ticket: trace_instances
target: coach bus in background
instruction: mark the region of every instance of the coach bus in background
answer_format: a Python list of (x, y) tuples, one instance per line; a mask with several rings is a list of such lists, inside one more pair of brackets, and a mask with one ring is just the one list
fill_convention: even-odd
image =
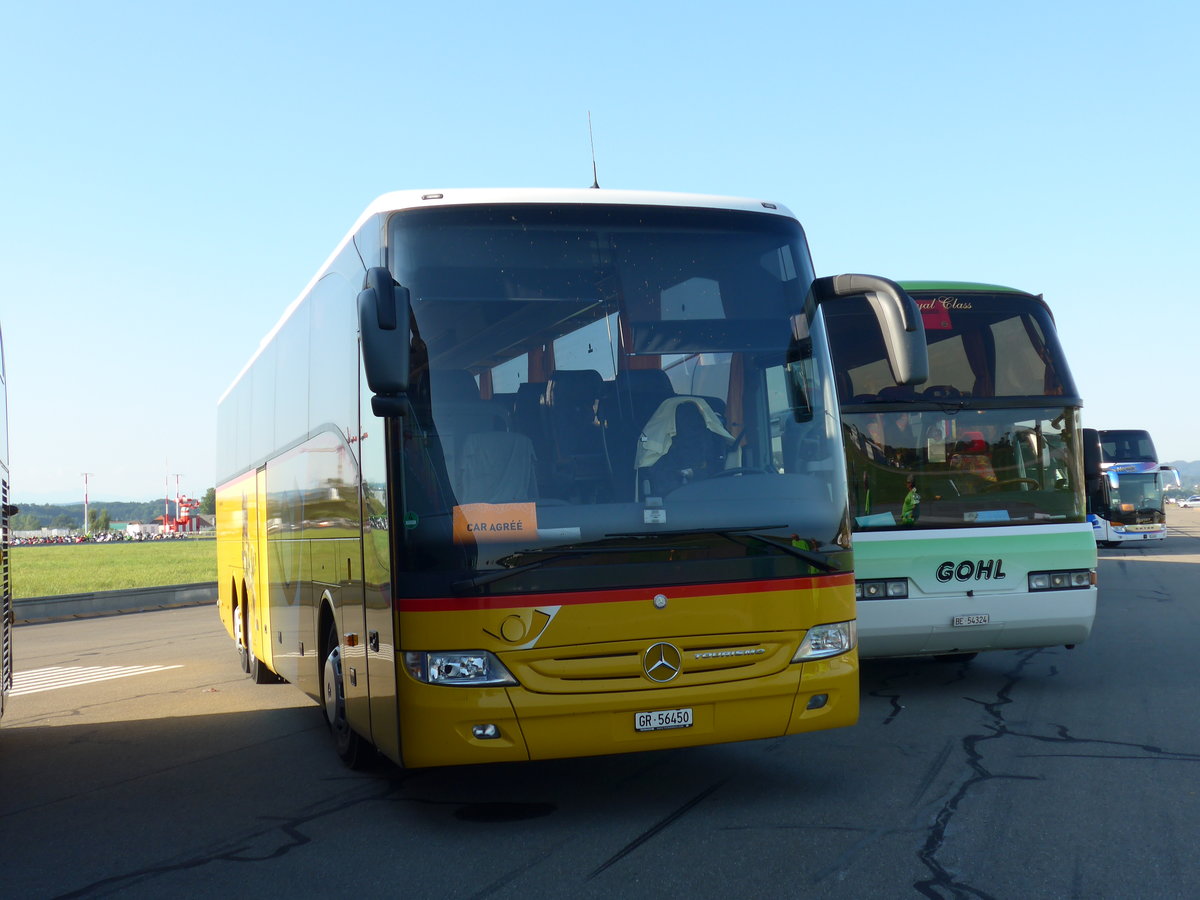
[[(1078, 644), (1090, 635), (1096, 608), (1096, 548), (1085, 514), (1085, 456), (1080, 424), (1081, 401), (1060, 346), (1051, 312), (1041, 297), (998, 285), (950, 282), (900, 282), (920, 307), (928, 346), (929, 382), (918, 388), (893, 379), (881, 339), (863, 327), (872, 317), (867, 300), (843, 302), (825, 309), (840, 401), (853, 522), (860, 657), (921, 656), (970, 659), (980, 651)], [(1089, 465), (1098, 477), (1099, 456), (1089, 453)]]
[(1156, 449), (1147, 430), (1103, 429), (1098, 431), (1101, 450), (1103, 478), (1098, 480), (1095, 488), (1089, 495), (1089, 518), (1097, 544), (1111, 548), (1127, 541), (1161, 540), (1166, 536), (1165, 491), (1180, 486), (1179, 473), (1173, 467), (1159, 463)]
[(0, 660), (0, 718), (4, 713), (13, 678), (13, 605), (10, 562), (10, 519), (18, 510), (10, 504), (10, 483), (6, 375), (2, 332), (0, 332), (0, 614)]
[(488, 189), (385, 195), (371, 205), (264, 342), (218, 404), (218, 520), (219, 614), (256, 680), (279, 675), (322, 703), (340, 755), (353, 766), (372, 745), (398, 764), (413, 767), (607, 754), (778, 736), (853, 724), (858, 710), (855, 610), (845, 471), (822, 311), (866, 290), (876, 315), (858, 326), (888, 347), (898, 384), (923, 380), (926, 354), (918, 309), (894, 283), (864, 275), (815, 278), (804, 232), (791, 213), (771, 202), (657, 193)]

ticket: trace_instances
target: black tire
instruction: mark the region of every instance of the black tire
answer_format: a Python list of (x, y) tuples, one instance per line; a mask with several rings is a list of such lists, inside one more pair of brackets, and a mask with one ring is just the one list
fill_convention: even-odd
[(346, 714), (345, 694), (339, 641), (336, 629), (331, 623), (327, 635), (326, 654), (322, 667), (321, 682), (324, 716), (334, 738), (336, 753), (350, 769), (360, 769), (366, 765), (370, 755), (365, 741), (350, 727)]
[(235, 644), (239, 657), (240, 666), (243, 672), (248, 674), (251, 670), (250, 661), (250, 655), (246, 641), (243, 616), (241, 606), (235, 604), (233, 611), (233, 617), (235, 637)]
[(934, 655), (934, 659), (940, 662), (955, 663), (966, 663), (978, 656), (978, 652), (965, 652), (963, 653), (955, 653)]
[(271, 684), (278, 683), (280, 679), (250, 651), (247, 649), (246, 653), (248, 658), (248, 672), (252, 680), (256, 684)]

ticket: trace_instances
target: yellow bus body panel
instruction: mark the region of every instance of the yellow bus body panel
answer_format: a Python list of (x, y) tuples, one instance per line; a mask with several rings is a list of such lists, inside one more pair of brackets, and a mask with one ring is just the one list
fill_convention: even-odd
[(255, 534), (259, 518), (255, 472), (250, 473), (218, 487), (216, 493), (217, 512), (216, 519), (218, 608), (221, 621), (230, 637), (235, 637), (233, 614), (234, 607), (240, 603), (243, 586), (248, 596), (254, 589), (257, 549)]
[[(399, 625), (405, 650), (491, 650), (518, 680), (518, 686), (475, 688), (423, 684), (402, 670), (399, 685), (403, 763), (411, 767), (599, 755), (766, 738), (855, 724), (858, 717), (858, 663), (856, 650), (828, 659), (791, 663), (809, 624), (848, 621), (855, 617), (852, 581), (847, 577), (802, 580), (815, 586), (761, 582), (748, 585), (626, 590), (540, 597), (540, 606), (437, 610), (438, 601), (400, 602)], [(644, 672), (644, 654), (659, 641), (669, 643), (682, 653), (682, 672), (668, 684), (655, 683)], [(691, 727), (639, 732), (633, 727), (636, 712), (691, 708)], [(476, 738), (472, 730), (476, 725), (496, 725), (500, 738)], [(656, 594), (667, 598), (662, 609), (654, 604)]]

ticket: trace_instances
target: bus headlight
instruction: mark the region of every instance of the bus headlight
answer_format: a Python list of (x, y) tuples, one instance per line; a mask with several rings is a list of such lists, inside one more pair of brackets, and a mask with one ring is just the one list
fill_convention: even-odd
[(1031, 572), (1028, 576), (1028, 587), (1031, 592), (1053, 590), (1086, 589), (1095, 584), (1095, 571), (1090, 570), (1062, 570), (1038, 572)]
[(495, 655), (487, 651), (405, 651), (403, 655), (406, 669), (415, 680), (429, 684), (453, 686), (516, 685), (516, 681)]
[(791, 661), (795, 663), (834, 656), (851, 650), (857, 645), (857, 635), (856, 620), (815, 626), (808, 631)]
[(908, 579), (891, 579), (855, 580), (855, 600), (892, 599), (904, 599), (908, 597)]

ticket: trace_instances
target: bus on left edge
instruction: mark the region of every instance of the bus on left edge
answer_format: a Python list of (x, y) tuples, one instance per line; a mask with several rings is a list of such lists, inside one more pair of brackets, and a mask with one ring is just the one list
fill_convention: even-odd
[(4, 356), (3, 335), (0, 331), (0, 602), (2, 606), (0, 618), (0, 633), (2, 637), (2, 666), (0, 676), (0, 717), (3, 714), (12, 685), (13, 675), (13, 625), (14, 615), (11, 582), (10, 557), (10, 519), (18, 510), (10, 504), (10, 488), (6, 377)]
[(373, 747), (400, 765), (417, 767), (600, 755), (772, 737), (854, 724), (858, 714), (856, 635), (846, 476), (822, 309), (870, 290), (901, 380), (923, 380), (926, 348), (918, 308), (894, 282), (857, 274), (815, 279), (804, 231), (787, 209), (757, 200), (625, 191), (484, 189), (389, 193), (370, 205), (219, 402), (217, 500), (219, 611), (246, 668), (262, 681), (277, 673), (322, 704), (342, 759), (353, 766)]

